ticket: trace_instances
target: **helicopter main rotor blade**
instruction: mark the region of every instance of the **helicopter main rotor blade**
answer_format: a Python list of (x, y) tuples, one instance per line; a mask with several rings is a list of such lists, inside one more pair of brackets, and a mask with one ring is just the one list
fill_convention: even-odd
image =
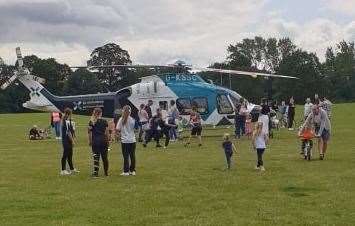
[(1, 89), (4, 90), (9, 86), (17, 79), (17, 75), (15, 73), (13, 76), (8, 79), (1, 85)]
[(214, 68), (194, 68), (193, 67), (194, 71), (211, 72), (221, 73), (225, 74), (229, 74), (239, 76), (243, 76), (245, 75), (250, 76), (254, 78), (257, 78), (258, 76), (267, 77), (279, 78), (296, 79), (300, 79), (296, 77), (282, 75), (272, 74), (263, 73), (255, 72), (251, 72), (235, 70), (218, 69)]
[(108, 68), (146, 68), (150, 69), (165, 68), (173, 68), (177, 66), (169, 65), (102, 65), (100, 66), (71, 66), (70, 68), (78, 69), (85, 68), (89, 70), (93, 69)]

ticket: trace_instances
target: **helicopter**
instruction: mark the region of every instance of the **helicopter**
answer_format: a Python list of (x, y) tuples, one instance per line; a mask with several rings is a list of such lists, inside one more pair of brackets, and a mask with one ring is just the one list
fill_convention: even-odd
[[(117, 91), (104, 93), (69, 96), (56, 96), (49, 92), (43, 85), (46, 80), (31, 74), (28, 68), (24, 67), (23, 60), (20, 48), (17, 46), (16, 51), (18, 67), (10, 78), (2, 84), (1, 89), (5, 89), (16, 80), (20, 82), (30, 91), (29, 96), (29, 100), (23, 103), (23, 107), (34, 110), (49, 112), (63, 112), (65, 108), (72, 108), (74, 113), (81, 114), (90, 114), (93, 108), (101, 108), (105, 117), (112, 118), (126, 105), (130, 106), (132, 110), (132, 116), (138, 119), (138, 109), (141, 104), (145, 104), (150, 100), (154, 101), (151, 107), (153, 112), (158, 108), (166, 110), (168, 109), (170, 101), (174, 100), (179, 111), (182, 117), (188, 118), (193, 107), (195, 107), (201, 116), (202, 124), (217, 125), (234, 123), (235, 105), (243, 98), (238, 93), (230, 89), (207, 82), (198, 74), (201, 72), (212, 72), (237, 76), (250, 76), (254, 78), (259, 76), (269, 78), (275, 78), (298, 79), (295, 77), (255, 72), (251, 72), (210, 68), (194, 68), (179, 60), (176, 64), (163, 66), (159, 65), (115, 65), (93, 66), (89, 67), (85, 66), (73, 67), (74, 68), (86, 68), (90, 70), (101, 68), (125, 68), (129, 69), (140, 68), (172, 68), (179, 69), (175, 73), (164, 73), (150, 76), (142, 77), (140, 82), (121, 89)], [(254, 113), (259, 111), (260, 106), (247, 102), (247, 108), (249, 112)]]

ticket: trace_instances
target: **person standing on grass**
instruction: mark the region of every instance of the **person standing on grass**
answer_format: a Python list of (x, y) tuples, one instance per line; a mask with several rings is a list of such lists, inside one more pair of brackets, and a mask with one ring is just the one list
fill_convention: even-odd
[(245, 126), (247, 111), (246, 100), (245, 102), (242, 98), (240, 101), (240, 104), (238, 104), (235, 110), (236, 112), (236, 118), (235, 116), (236, 124), (236, 138), (238, 138), (238, 139), (245, 134)]
[(149, 126), (148, 124), (149, 118), (147, 111), (145, 109), (145, 105), (143, 104), (141, 104), (138, 112), (139, 122), (139, 129), (138, 142), (143, 142), (143, 138)]
[[(64, 114), (62, 118), (61, 128), (62, 140), (63, 153), (61, 161), (61, 166), (62, 168), (61, 175), (69, 175), (73, 173), (79, 173), (80, 171), (74, 168), (72, 159), (73, 153), (74, 140), (75, 134), (73, 125), (71, 117), (72, 117), (72, 110), (68, 108), (64, 109)], [(66, 163), (68, 163), (70, 170), (66, 170)]]
[(318, 139), (318, 148), (320, 156), (320, 159), (323, 160), (326, 152), (327, 150), (328, 142), (330, 138), (331, 130), (331, 124), (329, 119), (325, 110), (323, 110), (320, 106), (316, 105), (312, 106), (312, 111), (307, 118), (304, 124), (305, 125), (312, 123), (314, 125), (316, 136)]
[(287, 106), (284, 100), (280, 102), (282, 103), (281, 104), (278, 108), (279, 115), (281, 128), (285, 128), (287, 125)]
[(320, 102), (320, 107), (324, 110), (325, 110), (328, 116), (329, 120), (331, 119), (331, 112), (332, 106), (332, 102), (330, 101), (325, 97), (323, 97), (323, 99), (321, 103)]
[(179, 118), (179, 112), (176, 106), (176, 104), (174, 100), (171, 100), (170, 103), (170, 107), (168, 113), (168, 124), (174, 125), (174, 127), (171, 127), (169, 131), (169, 133), (171, 141), (176, 141), (178, 139), (177, 128), (175, 127), (177, 119)]
[(62, 114), (59, 112), (52, 112), (51, 115), (51, 124), (52, 128), (54, 128), (56, 139), (61, 139), (60, 131), (61, 129), (61, 122)]
[(135, 152), (136, 146), (136, 139), (134, 131), (135, 127), (135, 119), (134, 119), (130, 116), (131, 114), (131, 107), (127, 105), (123, 107), (122, 117), (119, 120), (117, 124), (116, 130), (118, 135), (121, 139), (121, 144), (123, 159), (124, 160), (123, 171), (121, 174), (123, 176), (127, 176), (131, 175), (135, 176), (136, 174), (135, 164), (136, 164)]
[(269, 123), (270, 119), (269, 118), (270, 108), (267, 102), (267, 99), (263, 97), (261, 107), (261, 111), (258, 120), (258, 122), (261, 122), (263, 126), (262, 128), (263, 132), (264, 133), (268, 135), (269, 133)]
[(108, 176), (109, 161), (108, 160), (108, 151), (110, 136), (108, 126), (108, 122), (104, 119), (102, 119), (102, 108), (95, 108), (93, 111), (92, 116), (89, 123), (88, 131), (89, 145), (91, 146), (93, 155), (93, 170), (92, 177), (98, 177), (100, 156), (102, 160), (104, 169), (104, 176)]
[(234, 151), (235, 152), (236, 152), (236, 148), (234, 144), (230, 141), (230, 135), (227, 133), (225, 133), (223, 139), (222, 147), (223, 147), (226, 158), (227, 164), (227, 169), (229, 170), (231, 167), (231, 159)]
[(156, 147), (158, 148), (162, 147), (160, 144), (160, 139), (163, 135), (165, 136), (165, 140), (164, 149), (166, 149), (169, 144), (170, 139), (170, 135), (169, 132), (172, 127), (176, 127), (176, 125), (169, 124), (164, 120), (163, 120), (161, 111), (158, 107), (156, 114), (151, 118), (150, 125), (150, 129), (143, 144), (143, 147), (146, 147), (149, 142), (150, 142), (152, 138), (154, 138), (156, 142)]
[(258, 122), (254, 131), (253, 134), (252, 142), (253, 146), (257, 153), (257, 166), (254, 168), (257, 170), (265, 171), (263, 160), (263, 155), (266, 149), (266, 146), (268, 142), (268, 134), (266, 134), (263, 130), (263, 124), (262, 122)]
[(146, 105), (145, 106), (145, 111), (147, 112), (149, 120), (150, 119), (151, 119), (153, 115), (152, 116), (152, 111), (151, 106), (153, 105), (153, 101), (152, 100), (148, 100), (148, 104)]
[(198, 146), (202, 146), (202, 137), (201, 139), (202, 129), (201, 117), (200, 115), (197, 111), (197, 109), (194, 105), (190, 114), (190, 124), (192, 127), (190, 136), (186, 144), (185, 143), (185, 147), (189, 145), (190, 145), (190, 141), (192, 136), (197, 136), (199, 144), (198, 145)]
[(241, 136), (242, 124), (241, 126), (242, 122), (242, 118), (240, 114), (240, 110), (242, 105), (241, 102), (243, 100), (241, 100), (235, 104), (235, 110), (234, 108), (235, 112), (235, 138), (238, 138), (238, 140)]
[(311, 100), (312, 99), (308, 98), (307, 97), (306, 102), (304, 106), (304, 119), (305, 121), (310, 113), (311, 113), (313, 104), (312, 105)]
[(293, 129), (294, 131), (293, 127), (295, 112), (295, 102), (293, 97), (291, 97), (288, 104), (288, 130), (292, 131)]

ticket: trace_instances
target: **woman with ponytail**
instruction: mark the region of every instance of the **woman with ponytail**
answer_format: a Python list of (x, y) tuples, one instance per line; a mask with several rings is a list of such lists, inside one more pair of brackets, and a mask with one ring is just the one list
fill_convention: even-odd
[(136, 140), (134, 131), (135, 125), (135, 119), (134, 119), (130, 116), (131, 112), (131, 107), (127, 105), (123, 107), (122, 112), (122, 116), (119, 120), (116, 127), (116, 130), (121, 139), (122, 154), (123, 156), (124, 163), (122, 176), (136, 175), (135, 164), (135, 156)]
[[(74, 139), (75, 135), (73, 123), (71, 117), (72, 114), (72, 110), (68, 108), (67, 107), (64, 111), (64, 116), (63, 114), (61, 125), (62, 143), (63, 149), (63, 153), (61, 161), (61, 165), (62, 169), (60, 174), (63, 175), (69, 175), (73, 173), (79, 173), (80, 171), (74, 168), (72, 160), (73, 153)], [(66, 170), (66, 164), (68, 163), (70, 170)]]
[(109, 135), (108, 122), (104, 119), (102, 119), (102, 112), (101, 108), (95, 108), (93, 111), (92, 116), (90, 120), (88, 129), (89, 145), (91, 146), (93, 155), (93, 170), (92, 177), (98, 177), (99, 167), (100, 155), (103, 163), (104, 171), (105, 176), (108, 176), (108, 170), (109, 166), (108, 157)]

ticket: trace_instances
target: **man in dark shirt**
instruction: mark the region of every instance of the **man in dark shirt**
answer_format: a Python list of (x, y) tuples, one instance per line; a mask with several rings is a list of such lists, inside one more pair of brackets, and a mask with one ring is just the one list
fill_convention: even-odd
[(160, 143), (160, 139), (163, 134), (165, 137), (165, 143), (164, 148), (166, 148), (169, 144), (170, 138), (169, 134), (169, 130), (173, 127), (177, 127), (174, 125), (172, 125), (165, 122), (162, 118), (161, 110), (157, 108), (157, 112), (156, 115), (151, 118), (150, 121), (150, 130), (146, 133), (146, 137), (143, 146), (146, 147), (147, 143), (149, 143), (150, 142), (152, 138), (154, 138), (156, 142), (156, 147), (161, 147)]
[(152, 113), (151, 106), (153, 105), (153, 101), (151, 100), (149, 100), (147, 105), (146, 105), (145, 109), (148, 115), (149, 119), (153, 118), (152, 117)]

